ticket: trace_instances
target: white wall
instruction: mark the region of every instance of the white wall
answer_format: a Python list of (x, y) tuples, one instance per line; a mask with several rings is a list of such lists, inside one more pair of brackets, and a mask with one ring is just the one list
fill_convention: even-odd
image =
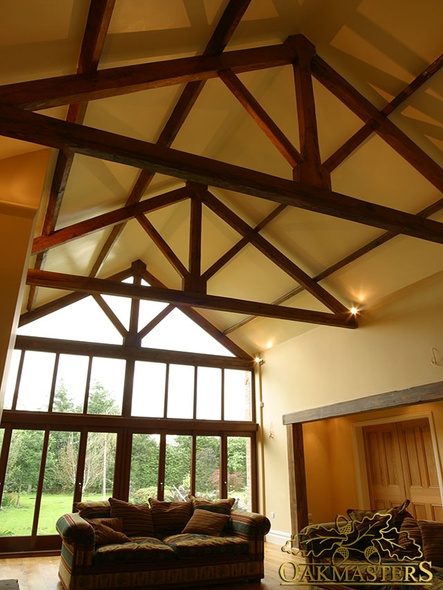
[[(443, 273), (439, 273), (416, 286), (406, 289), (395, 298), (391, 298), (377, 309), (367, 311), (357, 330), (318, 327), (265, 353), (262, 368), (262, 380), (265, 468), (265, 510), (268, 517), (275, 511), (275, 518), (271, 518), (272, 531), (289, 533), (290, 525), (286, 430), (281, 422), (284, 414), (334, 403), (435, 382), (443, 381)], [(308, 444), (315, 444), (320, 466), (328, 464), (328, 453), (332, 452), (328, 442), (328, 434), (320, 429)], [(308, 475), (308, 494), (310, 481), (318, 477), (318, 487), (323, 487), (325, 507), (331, 499), (331, 493), (328, 489), (326, 474), (317, 472), (311, 465)], [(435, 357), (440, 364), (431, 364), (432, 349), (435, 349)]]

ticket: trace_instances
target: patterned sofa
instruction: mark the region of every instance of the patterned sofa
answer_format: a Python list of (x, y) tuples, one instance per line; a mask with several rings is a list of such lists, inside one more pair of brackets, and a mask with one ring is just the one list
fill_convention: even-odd
[(297, 570), (297, 579), (292, 581), (308, 580), (313, 584), (327, 585), (331, 588), (354, 588), (360, 590), (369, 590), (376, 586), (381, 590), (401, 590), (412, 586), (416, 590), (443, 590), (443, 522), (417, 519), (406, 509), (410, 503), (407, 499), (402, 505), (383, 510), (363, 510), (349, 509), (346, 516), (338, 516), (335, 522), (308, 525), (281, 549), (286, 552), (306, 558), (306, 566)]
[(55, 524), (62, 540), (59, 576), (64, 590), (114, 589), (132, 588), (167, 589), (178, 587), (197, 587), (226, 582), (259, 581), (264, 575), (264, 538), (270, 528), (270, 520), (259, 514), (232, 509), (234, 499), (213, 501), (195, 498), (185, 502), (166, 502), (150, 499), (148, 504), (133, 504), (110, 497), (108, 501), (78, 503), (74, 506), (75, 512), (61, 516)]

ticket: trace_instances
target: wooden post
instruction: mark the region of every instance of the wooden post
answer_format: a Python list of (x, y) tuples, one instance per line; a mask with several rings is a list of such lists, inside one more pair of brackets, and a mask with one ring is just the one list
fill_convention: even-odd
[(304, 453), (303, 434), (303, 428), (301, 423), (287, 424), (288, 457), (288, 461), (290, 497), (291, 533), (292, 536), (296, 535), (302, 528), (308, 524), (308, 512), (306, 482)]

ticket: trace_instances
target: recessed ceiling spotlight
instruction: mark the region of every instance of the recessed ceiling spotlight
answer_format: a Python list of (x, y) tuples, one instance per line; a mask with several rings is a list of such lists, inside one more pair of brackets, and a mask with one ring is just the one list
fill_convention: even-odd
[(353, 315), (357, 315), (358, 313), (358, 308), (356, 306), (352, 306), (350, 310), (351, 314)]

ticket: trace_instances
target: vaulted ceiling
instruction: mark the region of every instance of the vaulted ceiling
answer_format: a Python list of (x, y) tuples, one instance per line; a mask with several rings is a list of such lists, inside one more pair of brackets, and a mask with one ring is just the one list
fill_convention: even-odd
[[(32, 1), (24, 8), (14, 0), (4, 0), (1, 7), (0, 90), (0, 158), (6, 158), (52, 148), (33, 247), (22, 313), (22, 324), (71, 301), (72, 293), (104, 292), (164, 301), (188, 311), (223, 342), (228, 338), (250, 355), (323, 324), (336, 329), (356, 329), (373, 308), (443, 270), (443, 137), (442, 8), (439, 0), (297, 0), (94, 0)], [(122, 275), (135, 267), (151, 287), (119, 285)], [(348, 311), (353, 306), (359, 307), (361, 319)]]

